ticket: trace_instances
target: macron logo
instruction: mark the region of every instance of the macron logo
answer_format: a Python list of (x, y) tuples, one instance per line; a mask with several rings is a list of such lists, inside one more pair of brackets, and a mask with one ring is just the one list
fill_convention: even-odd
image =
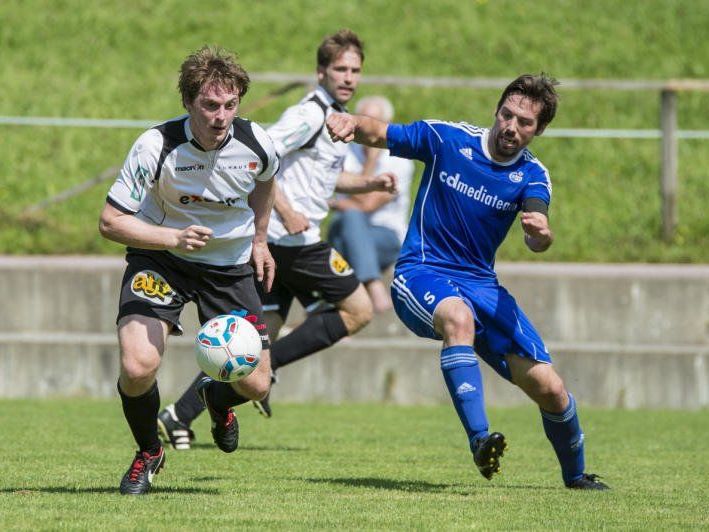
[(460, 153), (469, 160), (472, 160), (473, 156), (472, 148), (468, 147), (464, 148), (459, 149), (459, 153)]
[(460, 395), (476, 391), (476, 388), (470, 384), (466, 382), (463, 382), (457, 389), (455, 394)]

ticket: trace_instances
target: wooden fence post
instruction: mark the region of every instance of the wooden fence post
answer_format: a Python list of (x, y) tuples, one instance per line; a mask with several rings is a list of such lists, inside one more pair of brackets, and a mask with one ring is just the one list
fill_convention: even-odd
[(678, 222), (677, 207), (677, 188), (678, 180), (677, 176), (678, 164), (677, 117), (676, 103), (677, 99), (677, 94), (674, 90), (665, 88), (661, 93), (661, 118), (662, 142), (661, 185), (662, 219), (662, 237), (667, 242), (672, 242)]

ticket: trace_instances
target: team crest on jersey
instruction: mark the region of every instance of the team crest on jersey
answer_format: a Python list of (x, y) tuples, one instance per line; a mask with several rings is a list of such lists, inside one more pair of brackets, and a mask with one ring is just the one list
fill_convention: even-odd
[(132, 293), (141, 298), (146, 299), (154, 303), (167, 305), (172, 302), (175, 293), (171, 287), (161, 275), (151, 270), (144, 270), (135, 274), (131, 282), (131, 289)]
[(508, 176), (511, 181), (515, 183), (518, 183), (522, 181), (524, 175), (522, 171), (513, 171)]
[(334, 274), (341, 276), (346, 276), (352, 274), (353, 270), (348, 263), (341, 254), (334, 249), (331, 249), (329, 264), (331, 269)]

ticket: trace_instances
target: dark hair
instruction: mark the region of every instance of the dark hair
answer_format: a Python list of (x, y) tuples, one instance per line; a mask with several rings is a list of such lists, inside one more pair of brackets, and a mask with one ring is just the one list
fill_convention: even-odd
[(554, 87), (560, 83), (555, 79), (542, 72), (536, 76), (529, 74), (525, 74), (520, 76), (509, 84), (503, 92), (497, 105), (496, 113), (498, 112), (508, 97), (514, 94), (519, 94), (531, 100), (542, 104), (538, 119), (537, 131), (543, 130), (553, 119), (556, 113), (559, 97)]
[(210, 85), (216, 85), (238, 93), (240, 99), (246, 94), (250, 81), (248, 74), (236, 60), (236, 54), (222, 48), (205, 45), (185, 59), (181, 66), (178, 87), (182, 97), (183, 103), (192, 103), (203, 87)]
[(344, 52), (351, 49), (360, 56), (361, 61), (364, 62), (364, 44), (354, 32), (348, 29), (342, 29), (337, 32), (324, 38), (317, 51), (317, 66), (325, 68), (338, 58)]

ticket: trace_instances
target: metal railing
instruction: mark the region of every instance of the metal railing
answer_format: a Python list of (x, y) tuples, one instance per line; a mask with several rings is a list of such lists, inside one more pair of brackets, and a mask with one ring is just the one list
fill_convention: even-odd
[[(671, 241), (674, 237), (678, 221), (677, 199), (678, 139), (709, 139), (709, 130), (679, 130), (677, 118), (677, 95), (681, 92), (697, 91), (704, 92), (709, 91), (709, 80), (690, 79), (672, 80), (563, 79), (561, 87), (565, 90), (655, 91), (660, 93), (660, 129), (560, 129), (551, 128), (545, 132), (545, 136), (561, 138), (661, 138), (661, 162), (660, 191), (662, 207), (662, 230), (664, 240)], [(479, 89), (502, 89), (509, 83), (509, 79), (495, 78), (417, 77), (368, 75), (361, 80), (362, 85), (401, 86)], [(121, 128), (149, 128), (161, 120), (136, 120), (0, 116), (0, 125)], [(297, 87), (314, 86), (316, 81), (312, 75), (266, 72), (251, 74), (251, 79), (256, 82), (284, 84), (283, 86), (271, 92), (250, 106), (250, 110), (265, 105), (276, 97)]]

